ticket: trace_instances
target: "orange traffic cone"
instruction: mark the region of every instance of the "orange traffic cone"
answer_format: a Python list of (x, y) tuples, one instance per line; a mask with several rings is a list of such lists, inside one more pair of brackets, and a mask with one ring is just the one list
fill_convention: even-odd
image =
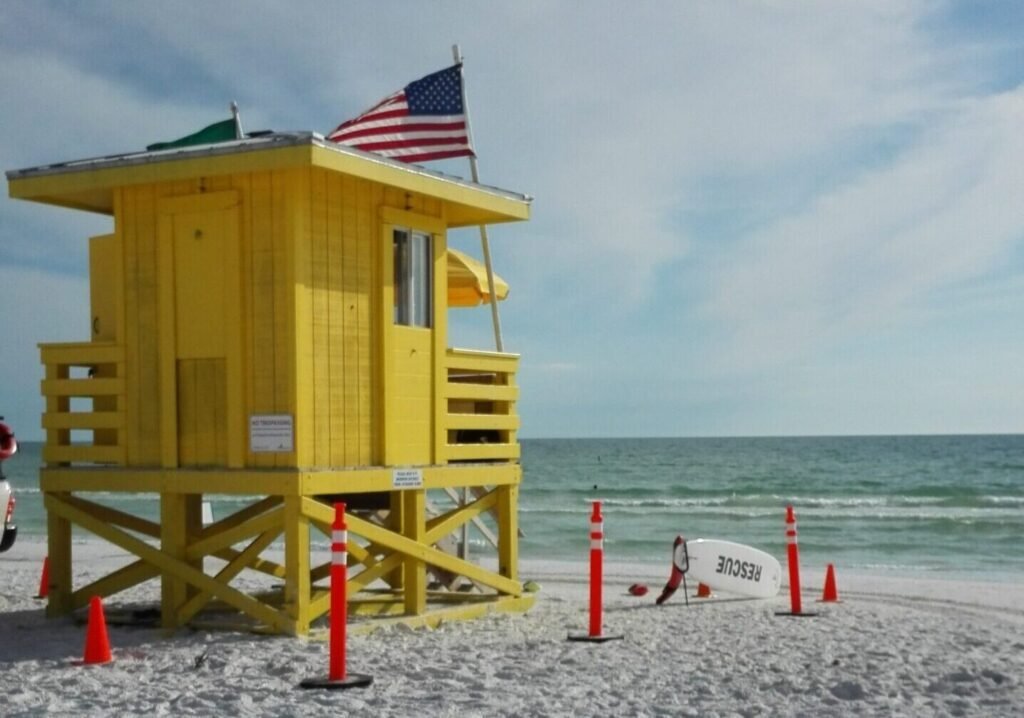
[(98, 596), (93, 596), (90, 601), (90, 606), (86, 640), (83, 661), (85, 665), (108, 663), (112, 658), (102, 603)]
[(699, 583), (695, 597), (700, 598), (710, 598), (712, 594), (709, 586), (703, 583)]
[(839, 602), (834, 567), (831, 563), (827, 565), (827, 569), (823, 594), (819, 602)]
[(44, 559), (38, 593), (36, 597), (38, 599), (47, 598), (48, 594), (49, 576), (49, 568), (48, 555)]

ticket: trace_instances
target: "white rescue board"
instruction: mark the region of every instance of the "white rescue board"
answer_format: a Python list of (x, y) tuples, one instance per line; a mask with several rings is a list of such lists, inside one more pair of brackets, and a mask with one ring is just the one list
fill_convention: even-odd
[(769, 598), (777, 595), (781, 582), (781, 567), (779, 562), (768, 553), (752, 547), (728, 541), (712, 539), (687, 540), (674, 548), (673, 561), (676, 567), (688, 576), (710, 587), (724, 592), (758, 598)]

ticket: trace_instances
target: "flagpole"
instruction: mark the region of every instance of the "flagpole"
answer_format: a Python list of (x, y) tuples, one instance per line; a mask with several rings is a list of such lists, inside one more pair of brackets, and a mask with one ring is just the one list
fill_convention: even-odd
[[(489, 290), (491, 312), (497, 352), (503, 352), (502, 330), (498, 310), (498, 301), (486, 225), (480, 224), (479, 229)], [(460, 66), (460, 80), (463, 110), (465, 117), (467, 135), (470, 147), (474, 147), (472, 135), (469, 110), (466, 95), (465, 84)], [(469, 157), (472, 178), (473, 182), (479, 184), (479, 176), (477, 159), (474, 152)], [(454, 60), (457, 65), (461, 65), (463, 60), (458, 43), (452, 46)]]
[(239, 108), (237, 102), (231, 101), (230, 107), (235, 124), (236, 139), (243, 139), (245, 136), (241, 124)]

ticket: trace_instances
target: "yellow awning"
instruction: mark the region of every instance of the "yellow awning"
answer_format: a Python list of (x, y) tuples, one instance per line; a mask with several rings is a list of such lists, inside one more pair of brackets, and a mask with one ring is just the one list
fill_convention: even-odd
[[(491, 294), (486, 269), (483, 263), (457, 250), (449, 248), (447, 252), (448, 303), (449, 307), (471, 307), (490, 302)], [(497, 299), (502, 301), (508, 296), (509, 284), (495, 273), (494, 276)]]

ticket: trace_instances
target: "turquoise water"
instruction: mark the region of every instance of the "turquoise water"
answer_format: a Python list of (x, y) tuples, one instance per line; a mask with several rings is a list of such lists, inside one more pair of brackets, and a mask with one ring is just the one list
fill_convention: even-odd
[(1024, 574), (1024, 436), (964, 436), (573, 440), (523, 442), (523, 462), (527, 478), (522, 491), (523, 555), (530, 556), (585, 552), (587, 501), (603, 499), (608, 555), (614, 559), (668, 562), (673, 536), (721, 538), (757, 546), (783, 560), (785, 505), (795, 506), (801, 561), (874, 571), (953, 572), (959, 574)]
[[(874, 571), (1024, 577), (1024, 435), (986, 436), (523, 440), (524, 482), (520, 493), (521, 554), (524, 558), (586, 560), (590, 501), (603, 500), (607, 561), (637, 561), (667, 564), (674, 535), (728, 539), (757, 546), (784, 560), (784, 507), (791, 503), (796, 509), (802, 563)], [(28, 443), (3, 466), (18, 495), (16, 518), (22, 535), (45, 535), (45, 519), (38, 487), (39, 445)], [(159, 508), (152, 495), (108, 495), (94, 498), (155, 520)], [(212, 497), (214, 515), (218, 518), (242, 506), (240, 498)], [(480, 539), (478, 552), (490, 551)]]

